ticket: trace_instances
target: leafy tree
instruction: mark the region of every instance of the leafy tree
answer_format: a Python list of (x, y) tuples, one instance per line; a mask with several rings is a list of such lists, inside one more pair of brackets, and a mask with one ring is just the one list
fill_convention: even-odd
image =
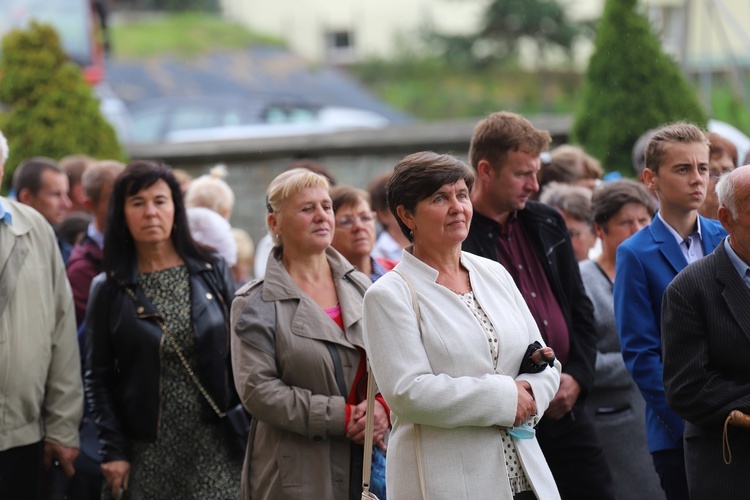
[(535, 43), (541, 56), (553, 47), (561, 48), (570, 53), (575, 40), (582, 32), (582, 26), (569, 20), (565, 8), (556, 0), (491, 0), (486, 7), (478, 33), (470, 35), (448, 35), (436, 34), (432, 37), (447, 58), (466, 61), (467, 58), (475, 63), (484, 64), (494, 61), (510, 59), (518, 54), (519, 42), (523, 40), (529, 40)]
[(637, 0), (607, 0), (595, 39), (595, 51), (590, 60), (583, 90), (573, 129), (573, 139), (580, 143), (589, 153), (599, 158), (608, 169), (632, 172), (631, 154), (633, 145), (641, 134), (664, 123), (681, 120), (689, 121), (705, 127), (707, 118), (693, 89), (674, 60), (663, 52), (660, 41), (654, 33), (646, 16), (637, 9)]
[(55, 159), (70, 154), (85, 154), (102, 158), (123, 159), (123, 153), (113, 129), (100, 113), (98, 100), (94, 96), (92, 90), (85, 82), (78, 66), (68, 60), (61, 47), (59, 38), (53, 27), (32, 22), (28, 29), (11, 31), (3, 40), (0, 58), (0, 101), (8, 108), (8, 112), (0, 115), (0, 127), (9, 142), (10, 152), (3, 181), (6, 186), (10, 184), (14, 170), (21, 161), (32, 156), (47, 156)]

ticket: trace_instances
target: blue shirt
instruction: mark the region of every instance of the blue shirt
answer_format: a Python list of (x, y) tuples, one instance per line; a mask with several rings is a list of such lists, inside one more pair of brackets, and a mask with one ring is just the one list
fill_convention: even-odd
[(732, 237), (730, 236), (724, 239), (724, 247), (730, 260), (737, 271), (740, 277), (749, 289), (750, 287), (750, 266), (741, 259), (736, 253), (731, 246), (729, 240)]
[(87, 236), (93, 240), (100, 249), (103, 249), (104, 239), (104, 235), (100, 231), (96, 229), (92, 221), (87, 228)]
[(3, 202), (1, 197), (0, 199), (0, 221), (4, 221), (9, 225), (13, 224), (12, 223), (12, 216), (10, 212), (9, 212), (7, 207)]

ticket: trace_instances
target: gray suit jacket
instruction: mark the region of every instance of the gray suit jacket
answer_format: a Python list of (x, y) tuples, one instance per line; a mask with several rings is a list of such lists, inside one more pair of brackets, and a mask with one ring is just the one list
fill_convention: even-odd
[(733, 267), (722, 242), (713, 253), (681, 271), (665, 292), (662, 311), (662, 332), (665, 391), (670, 408), (685, 420), (684, 442), (689, 486), (692, 500), (723, 498), (741, 498), (747, 495), (747, 475), (750, 468), (750, 429), (729, 428), (729, 439), (733, 460), (729, 466), (722, 459), (722, 434), (724, 421), (731, 410), (738, 409), (750, 414), (750, 291)]

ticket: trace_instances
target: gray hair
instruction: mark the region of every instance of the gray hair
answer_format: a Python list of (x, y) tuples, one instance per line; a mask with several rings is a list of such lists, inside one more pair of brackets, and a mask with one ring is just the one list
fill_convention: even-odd
[(735, 193), (735, 185), (734, 180), (731, 175), (732, 172), (728, 172), (720, 177), (716, 185), (715, 190), (720, 207), (723, 206), (727, 208), (732, 215), (733, 219), (737, 219), (737, 209)]
[(588, 225), (593, 230), (592, 191), (585, 187), (556, 182), (552, 182), (542, 191), (539, 202), (553, 207), (573, 218)]
[(8, 158), (9, 154), (9, 147), (6, 139), (1, 130), (0, 132), (0, 168), (3, 168)]

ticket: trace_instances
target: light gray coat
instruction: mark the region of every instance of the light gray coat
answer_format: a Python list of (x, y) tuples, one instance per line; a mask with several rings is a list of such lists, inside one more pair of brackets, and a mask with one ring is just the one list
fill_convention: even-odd
[(645, 402), (626, 367), (621, 353), (614, 313), (613, 285), (593, 261), (587, 259), (579, 264), (585, 289), (594, 307), (594, 319), (597, 338), (597, 349), (595, 382), (586, 403), (594, 421), (612, 473), (618, 500), (664, 499), (664, 493), (659, 484), (648, 449), (645, 422)]
[(5, 205), (12, 218), (12, 224), (0, 221), (0, 451), (36, 443), (42, 440), (60, 445), (77, 448), (79, 444), (78, 429), (83, 411), (83, 391), (72, 294), (51, 226), (36, 210), (3, 197), (0, 201)]

